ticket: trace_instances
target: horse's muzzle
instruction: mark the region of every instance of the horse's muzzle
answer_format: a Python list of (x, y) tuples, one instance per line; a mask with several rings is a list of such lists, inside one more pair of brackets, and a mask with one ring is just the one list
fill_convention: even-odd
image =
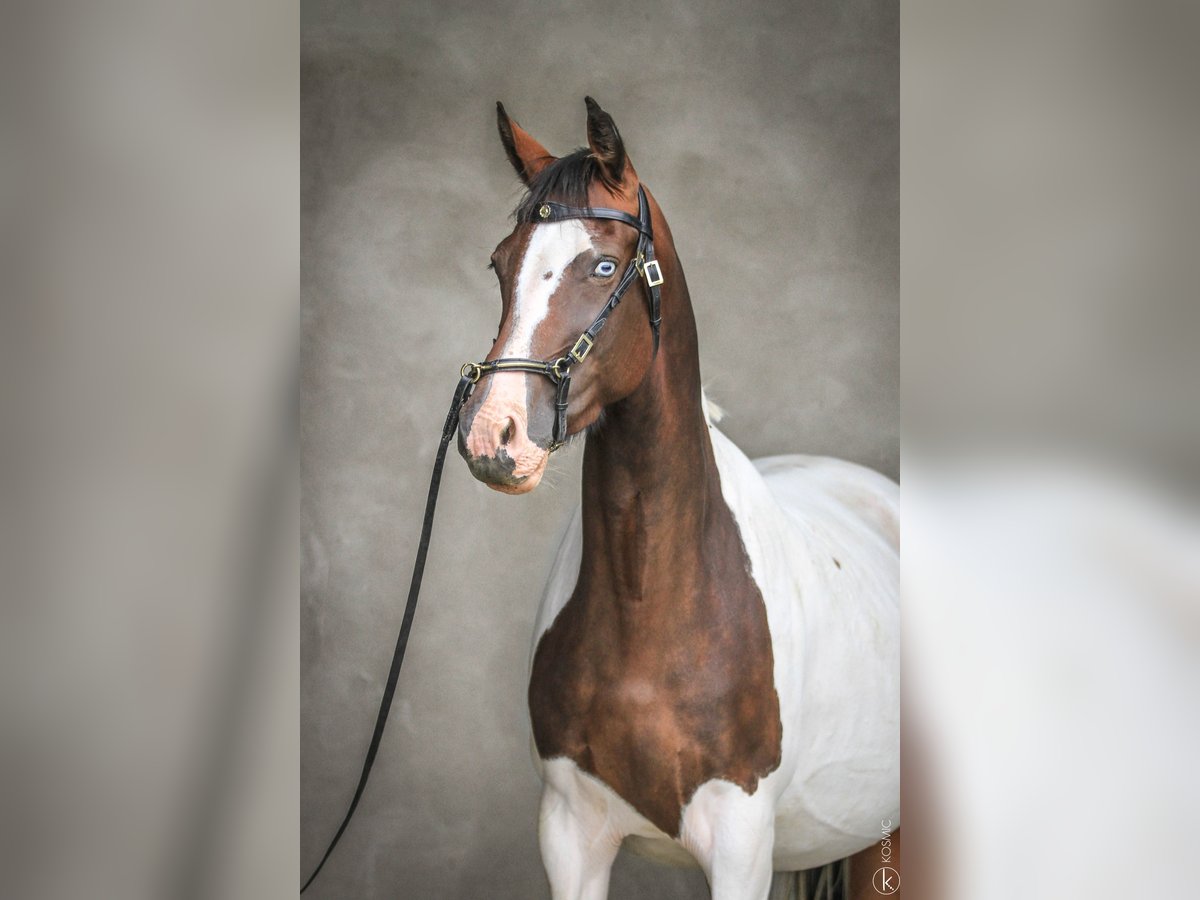
[(495, 456), (475, 456), (468, 451), (465, 438), (460, 429), (458, 437), (458, 448), (474, 477), (486, 483), (496, 484), (514, 485), (525, 479), (515, 476), (516, 463), (501, 447)]
[(505, 448), (499, 448), (494, 455), (473, 455), (468, 449), (466, 437), (460, 428), (457, 442), (459, 451), (474, 477), (495, 490), (510, 494), (521, 494), (532, 490), (540, 482), (544, 469), (544, 461), (532, 471), (518, 474), (518, 462), (508, 455)]

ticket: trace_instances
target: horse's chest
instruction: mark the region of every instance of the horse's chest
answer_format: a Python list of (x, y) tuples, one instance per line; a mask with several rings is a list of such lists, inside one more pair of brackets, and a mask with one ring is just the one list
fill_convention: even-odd
[[(568, 757), (585, 771), (601, 779), (666, 834), (678, 835), (682, 809), (700, 785), (716, 777), (731, 781), (752, 793), (760, 779), (778, 766), (782, 747), (778, 697), (774, 687), (771, 642), (761, 597), (745, 597), (735, 618), (710, 609), (702, 615), (671, 620), (648, 615), (638, 628), (596, 614), (597, 605), (577, 598), (568, 603), (537, 646), (528, 696), (535, 739), (542, 758)], [(725, 595), (719, 601), (726, 604), (735, 599)]]

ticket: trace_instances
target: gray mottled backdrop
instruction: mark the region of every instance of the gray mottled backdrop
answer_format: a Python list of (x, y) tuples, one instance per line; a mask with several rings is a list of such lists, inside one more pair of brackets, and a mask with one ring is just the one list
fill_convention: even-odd
[[(494, 132), (496, 99), (554, 153), (584, 143), (584, 94), (592, 94), (616, 118), (634, 163), (670, 219), (696, 307), (709, 394), (729, 410), (724, 428), (752, 456), (790, 452), (833, 453), (897, 475), (899, 456), (898, 7), (894, 2), (765, 3), (653, 2), (339, 2), (305, 3), (302, 45), (303, 506), (302, 715), (302, 861), (310, 869), (341, 817), (367, 743), (401, 612), (436, 438), (461, 362), (484, 354), (498, 322), (499, 296), (486, 264), (520, 192)], [(506, 498), (473, 481), (456, 455), (449, 462), (425, 589), (388, 733), (359, 815), (311, 895), (323, 898), (547, 898), (536, 842), (538, 782), (531, 764), (524, 694), (532, 621), (557, 538), (578, 496), (579, 449), (556, 459), (554, 473), (530, 497)], [(613, 876), (614, 899), (707, 897), (699, 872), (664, 870), (623, 853)]]

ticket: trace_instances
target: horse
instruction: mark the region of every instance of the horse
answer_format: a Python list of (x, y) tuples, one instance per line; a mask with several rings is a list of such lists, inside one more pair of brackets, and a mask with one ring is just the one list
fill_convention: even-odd
[(684, 273), (664, 214), (635, 171), (613, 118), (588, 97), (586, 147), (556, 158), (496, 104), (500, 142), (526, 190), (511, 230), (490, 255), (502, 299), (500, 330), (486, 359), (463, 369), (476, 386), (459, 413), (456, 444), (473, 476), (498, 491), (516, 496), (536, 489), (557, 447), (583, 440), (582, 500), (561, 541), (537, 617), (528, 687), (534, 761), (544, 782), (538, 823), (539, 845), (553, 900), (603, 900), (611, 870), (620, 846), (669, 864), (700, 865), (715, 900), (765, 900), (776, 872), (812, 874), (857, 854), (841, 887), (861, 896), (877, 896), (880, 836), (887, 837), (892, 871), (899, 853), (899, 485), (872, 470), (837, 459), (793, 455), (750, 460), (716, 427), (720, 416), (701, 390), (696, 323)]

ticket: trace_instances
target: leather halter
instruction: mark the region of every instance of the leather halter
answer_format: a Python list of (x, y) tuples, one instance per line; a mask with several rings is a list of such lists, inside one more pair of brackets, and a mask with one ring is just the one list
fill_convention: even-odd
[(520, 221), (538, 223), (562, 221), (572, 219), (606, 219), (621, 222), (635, 228), (639, 234), (636, 250), (623, 275), (604, 306), (588, 328), (581, 333), (567, 353), (553, 360), (539, 360), (523, 358), (503, 358), (475, 363), (465, 363), (460, 374), (474, 385), (485, 375), (516, 371), (543, 375), (555, 385), (555, 418), (550, 453), (566, 442), (568, 397), (572, 365), (584, 362), (608, 318), (639, 274), (646, 279), (650, 323), (656, 352), (659, 344), (661, 318), (660, 305), (660, 287), (664, 280), (660, 266), (654, 255), (653, 238), (649, 207), (644, 190), (639, 184), (638, 191), (639, 214), (637, 218), (623, 211), (602, 207), (575, 207), (551, 201), (541, 204), (533, 214), (526, 214)]
[(354, 793), (344, 817), (313, 872), (301, 888), (302, 895), (317, 877), (347, 828), (365, 791), (382, 739), (395, 693), (415, 615), (431, 538), (442, 473), (448, 446), (458, 429), (460, 411), (481, 376), (506, 371), (524, 371), (546, 376), (556, 385), (556, 417), (551, 452), (566, 440), (566, 411), (571, 365), (584, 361), (608, 318), (638, 274), (645, 277), (655, 352), (659, 345), (661, 269), (654, 256), (649, 208), (643, 188), (638, 187), (639, 215), (636, 219), (627, 213), (607, 208), (572, 207), (554, 202), (543, 203), (528, 221), (541, 222), (588, 218), (609, 219), (625, 223), (637, 229), (639, 237), (634, 257), (604, 307), (590, 326), (580, 336), (567, 354), (552, 361), (513, 358), (464, 364), (443, 428), (430, 479), (421, 531), (404, 613), (372, 734)]

